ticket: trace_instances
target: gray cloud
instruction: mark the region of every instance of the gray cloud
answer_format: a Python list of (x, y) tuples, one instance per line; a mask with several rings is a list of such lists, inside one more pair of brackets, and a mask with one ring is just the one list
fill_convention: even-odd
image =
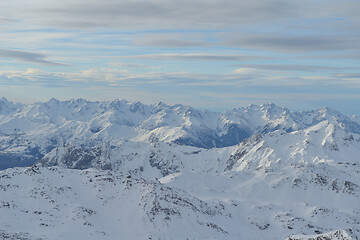
[[(236, 0), (209, 1), (203, 0), (186, 0), (178, 2), (164, 0), (152, 1), (137, 0), (133, 1), (125, 0), (121, 1), (113, 0), (102, 1), (98, 0), (85, 1), (79, 0), (48, 1), (42, 0), (34, 0), (33, 4), (25, 6), (24, 8), (17, 4), (18, 10), (12, 11), (21, 11), (26, 19), (35, 23), (60, 27), (73, 28), (83, 28), (106, 27), (127, 29), (128, 28), (173, 28), (217, 28), (226, 25), (245, 25), (249, 23), (255, 23), (263, 21), (278, 21), (287, 18), (297, 16), (298, 10), (296, 1), (275, 0), (240, 1)], [(16, 2), (21, 0), (12, 0)]]
[[(360, 37), (358, 31), (360, 24), (360, 18), (358, 12), (360, 5), (357, 1), (351, 0), (338, 1), (328, 0), (325, 5), (322, 1), (256, 0), (252, 1), (236, 0), (185, 0), (176, 2), (165, 0), (148, 1), (142, 0), (90, 0), (85, 2), (81, 0), (64, 0), (60, 1), (34, 0), (28, 4), (21, 4), (23, 0), (14, 0), (0, 2), (0, 9), (7, 9), (7, 15), (14, 19), (20, 24), (38, 27), (66, 29), (96, 30), (105, 28), (125, 31), (150, 30), (147, 37), (136, 38), (132, 43), (142, 46), (169, 47), (206, 47), (213, 46), (213, 43), (206, 40), (206, 33), (199, 39), (189, 39), (185, 37), (188, 30), (228, 30), (219, 34), (219, 42), (215, 45), (222, 46), (285, 52), (296, 52), (356, 50), (360, 50)], [(158, 29), (185, 32), (182, 36), (173, 37), (159, 36), (154, 36)]]
[(156, 72), (136, 73), (114, 69), (91, 69), (74, 73), (46, 72), (34, 69), (30, 69), (27, 71), (0, 71), (0, 85), (16, 84), (19, 85), (39, 85), (56, 84), (69, 87), (83, 87), (87, 88), (92, 86), (111, 87), (130, 87), (143, 88), (147, 86), (155, 87), (159, 86), (168, 88), (177, 89), (175, 86), (187, 86), (222, 87), (226, 86), (231, 87), (244, 87), (248, 86), (261, 87), (294, 87), (298, 86), (303, 87), (308, 86), (341, 86), (346, 85), (359, 87), (360, 82), (349, 78), (357, 77), (357, 75), (339, 74), (332, 76), (284, 76), (276, 76), (271, 72), (246, 71), (237, 73), (209, 74), (200, 73), (178, 72), (173, 73), (161, 72)]
[(4, 58), (8, 58), (26, 62), (49, 65), (66, 66), (65, 64), (58, 63), (46, 60), (47, 55), (35, 53), (23, 51), (13, 50), (0, 49), (0, 57)]
[(273, 51), (290, 52), (306, 52), (329, 51), (334, 51), (356, 49), (360, 49), (360, 37), (350, 37), (328, 36), (324, 35), (290, 36), (281, 36), (274, 34), (263, 35), (265, 34), (243, 36), (235, 37), (237, 36), (231, 37), (225, 40), (225, 44), (228, 45), (240, 48), (247, 48), (265, 50)]
[[(248, 75), (243, 78), (232, 74), (210, 74), (170, 73), (129, 74), (127, 75), (111, 69), (104, 69), (104, 72), (91, 70), (74, 73), (67, 73), (45, 72), (35, 70), (23, 71), (0, 71), (0, 89), (5, 96), (10, 89), (22, 98), (25, 94), (30, 99), (42, 100), (53, 97), (64, 99), (83, 97), (98, 100), (111, 99), (121, 97), (132, 101), (136, 100), (156, 102), (164, 100), (168, 103), (177, 103), (181, 99), (182, 103), (204, 108), (217, 108), (221, 109), (235, 107), (251, 103), (260, 104), (264, 102), (271, 102), (282, 103), (281, 105), (290, 105), (303, 110), (307, 103), (311, 109), (315, 105), (334, 104), (339, 107), (348, 106), (347, 111), (351, 113), (357, 112), (353, 107), (360, 103), (358, 91), (352, 86), (359, 86), (359, 82), (344, 84), (333, 79), (325, 79), (314, 81), (301, 78), (293, 78), (283, 79), (279, 78), (264, 80), (265, 78), (252, 78)], [(108, 82), (101, 80), (102, 76), (113, 72), (113, 76)], [(288, 86), (282, 86), (282, 80), (287, 80)]]
[(123, 58), (134, 59), (139, 59), (160, 60), (180, 60), (201, 61), (247, 61), (254, 60), (269, 59), (269, 57), (260, 56), (246, 55), (240, 55), (218, 54), (202, 54), (191, 53), (187, 54), (149, 54), (143, 55), (123, 56), (119, 56)]
[(151, 70), (157, 69), (161, 69), (161, 66), (154, 66), (146, 65), (131, 63), (118, 62), (115, 62), (107, 64), (112, 67), (128, 69), (147, 69), (145, 70), (153, 69)]
[(0, 8), (6, 9), (7, 15), (12, 14), (17, 18), (24, 19), (28, 22), (48, 26), (64, 28), (95, 28), (102, 27), (122, 29), (195, 29), (234, 28), (238, 26), (247, 27), (251, 24), (263, 24), (267, 25), (279, 23), (283, 25), (297, 20), (327, 19), (342, 18), (346, 21), (352, 22), (354, 26), (359, 26), (360, 17), (358, 13), (359, 3), (353, 0), (345, 0), (341, 1), (331, 0), (325, 2), (307, 0), (299, 1), (277, 0), (255, 0), (251, 1), (237, 0), (185, 0), (176, 2), (165, 0), (150, 1), (140, 0), (109, 0), (105, 1), (99, 0), (90, 0), (85, 2), (81, 0), (64, 0), (60, 1), (34, 0), (30, 3), (24, 5), (22, 0), (13, 0), (0, 2)]
[(170, 38), (153, 38), (145, 37), (140, 39), (136, 39), (133, 43), (137, 45), (155, 47), (161, 47), (165, 48), (169, 47), (172, 48), (176, 48), (181, 47), (179, 48), (186, 47), (207, 47), (212, 45), (208, 42), (206, 41), (194, 40), (189, 40)]
[(242, 65), (236, 65), (237, 67), (246, 68), (252, 68), (260, 70), (264, 70), (285, 71), (293, 71), (312, 72), (328, 70), (330, 71), (345, 70), (353, 69), (355, 68), (343, 67), (322, 66), (307, 65), (289, 64), (246, 64)]
[(13, 22), (13, 19), (7, 18), (9, 17), (1, 16), (0, 14), (0, 23), (6, 22), (4, 23)]
[(360, 59), (360, 52), (354, 52), (348, 53), (344, 52), (346, 53), (330, 54), (323, 54), (319, 55), (315, 54), (315, 55), (305, 55), (296, 56), (296, 58), (307, 59), (353, 59), (357, 60)]
[[(289, 88), (311, 91), (332, 91), (347, 94), (349, 90), (357, 93), (360, 86), (357, 69), (325, 67), (334, 59), (360, 59), (360, 16), (359, 12), (360, 2), (355, 0), (301, 1), (277, 0), (186, 0), (180, 1), (158, 0), (52, 0), (34, 0), (26, 2), (22, 0), (0, 1), (0, 17), (0, 23), (2, 34), (0, 41), (3, 49), (32, 49), (37, 46), (59, 53), (63, 58), (79, 65), (76, 69), (98, 66), (100, 70), (77, 72), (24, 72), (0, 73), (0, 84), (8, 91), (6, 84), (16, 84), (20, 86), (54, 86), (61, 86), (76, 90), (75, 94), (85, 89), (93, 88), (95, 95), (103, 95), (97, 92), (106, 88), (111, 90), (126, 87), (153, 93), (158, 96), (171, 95), (186, 95), (190, 89), (196, 89), (191, 96), (196, 96), (201, 91), (210, 87), (213, 92), (225, 95), (232, 90), (236, 96), (241, 91), (251, 94), (248, 90), (256, 89), (261, 100), (264, 96), (261, 91), (275, 91), (288, 92)], [(142, 60), (136, 64), (138, 59), (190, 61), (164, 69), (182, 69), (195, 71), (191, 61), (234, 61), (229, 64), (247, 64), (239, 66), (240, 70), (229, 73), (218, 74), (172, 73), (155, 72), (155, 68), (143, 66)], [(21, 61), (49, 65), (62, 65), (51, 61), (47, 55), (15, 50), (0, 50), (0, 57)], [(200, 48), (169, 54), (159, 54), (167, 51), (150, 47), (171, 48)], [(358, 61), (338, 61), (339, 66), (358, 66)], [(217, 68), (215, 72), (222, 72), (228, 68), (221, 64), (209, 64)], [(115, 63), (119, 60), (136, 59), (130, 63)], [(253, 60), (268, 60), (255, 65)], [(53, 93), (66, 94), (67, 90), (62, 92), (55, 89)], [(320, 74), (308, 74), (320, 70), (325, 72)], [(289, 65), (292, 63), (303, 63), (308, 65)], [(16, 69), (16, 65), (9, 64), (9, 68)], [(289, 73), (285, 71), (298, 71), (299, 73)], [(115, 68), (106, 70), (103, 66)], [(126, 68), (123, 72), (114, 70)], [(154, 72), (144, 71), (152, 68)], [(337, 74), (332, 71), (339, 70)], [(143, 94), (132, 94), (138, 96)]]
[(130, 63), (110, 63), (112, 64), (108, 64), (115, 67), (124, 68), (132, 68), (136, 69), (141, 68), (148, 68), (148, 66), (138, 64)]
[(360, 73), (342, 73), (340, 74), (341, 73), (337, 74), (336, 73), (335, 77), (346, 79), (357, 79), (359, 82), (360, 84)]

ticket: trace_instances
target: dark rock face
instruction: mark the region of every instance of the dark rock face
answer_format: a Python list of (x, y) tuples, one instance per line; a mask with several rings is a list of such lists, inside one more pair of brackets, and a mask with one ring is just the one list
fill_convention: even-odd
[(346, 229), (348, 230), (337, 230), (332, 232), (321, 234), (310, 236), (308, 237), (304, 235), (305, 236), (298, 237), (292, 236), (285, 239), (286, 240), (358, 240), (358, 239), (354, 234), (353, 236), (353, 231), (350, 229)]
[(50, 166), (60, 166), (72, 169), (81, 169), (79, 170), (87, 169), (93, 167), (102, 169), (106, 170), (112, 167), (102, 161), (109, 158), (109, 152), (110, 152), (108, 147), (90, 147), (90, 148), (78, 146), (70, 146), (68, 147), (57, 148), (52, 151), (54, 154), (47, 155), (38, 162), (47, 167)]
[(21, 154), (17, 153), (5, 153), (0, 151), (0, 170), (10, 168), (15, 166), (20, 167), (24, 167), (33, 165), (35, 163), (44, 156), (44, 154), (40, 152), (40, 148), (38, 147), (32, 147), (34, 148), (29, 148), (22, 152)]
[(35, 238), (30, 235), (32, 234), (20, 232), (15, 232), (15, 233), (3, 231), (0, 230), (0, 239), (5, 240), (44, 240), (41, 238)]

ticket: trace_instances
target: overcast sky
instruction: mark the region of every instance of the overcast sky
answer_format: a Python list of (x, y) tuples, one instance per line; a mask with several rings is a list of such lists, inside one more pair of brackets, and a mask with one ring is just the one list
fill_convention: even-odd
[(0, 2), (0, 95), (14, 101), (23, 102), (46, 101), (53, 97), (61, 100), (80, 97), (92, 100), (126, 99), (130, 101), (141, 101), (148, 104), (162, 101), (169, 104), (179, 103), (212, 110), (223, 110), (247, 105), (271, 102), (295, 110), (314, 109), (327, 106), (348, 114), (360, 114), (360, 0), (354, 0), (304, 0), (300, 1), (286, 0), (187, 0), (177, 1), (155, 0), (140, 1), (134, 0), (12, 0)]

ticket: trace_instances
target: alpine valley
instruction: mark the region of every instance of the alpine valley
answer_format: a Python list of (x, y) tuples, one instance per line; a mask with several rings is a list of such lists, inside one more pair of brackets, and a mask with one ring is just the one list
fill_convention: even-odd
[(124, 100), (93, 102), (82, 99), (63, 101), (55, 100), (31, 104), (14, 103), (2, 98), (0, 104), (0, 239), (40, 240), (93, 239), (117, 240), (122, 239), (180, 240), (184, 239), (255, 240), (360, 240), (360, 116), (347, 116), (328, 108), (309, 111), (294, 112), (274, 104), (252, 105), (220, 113), (199, 110), (183, 105), (170, 106), (165, 104), (145, 105), (139, 102), (133, 103)]

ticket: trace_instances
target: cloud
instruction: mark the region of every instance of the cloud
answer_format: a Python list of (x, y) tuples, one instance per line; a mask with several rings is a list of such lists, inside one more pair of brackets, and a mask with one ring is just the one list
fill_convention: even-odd
[(264, 50), (272, 51), (289, 52), (311, 52), (330, 51), (355, 50), (360, 50), (360, 36), (358, 37), (355, 36), (349, 37), (321, 34), (323, 35), (305, 35), (291, 36), (287, 35), (283, 36), (273, 33), (267, 34), (248, 35), (234, 36), (227, 38), (229, 39), (224, 40), (224, 44), (227, 45), (240, 48), (246, 48)]
[(184, 54), (176, 53), (172, 54), (168, 53), (170, 54), (152, 54), (140, 55), (122, 56), (118, 56), (122, 58), (132, 59), (136, 59), (157, 60), (173, 60), (180, 61), (178, 60), (200, 61), (243, 61), (258, 60), (267, 59), (270, 57), (252, 55), (220, 54), (212, 54), (192, 53), (188, 53)]
[[(237, 106), (233, 104), (273, 102), (280, 103), (285, 106), (291, 105), (302, 109), (304, 105), (299, 106), (299, 99), (302, 105), (306, 101), (311, 106), (323, 104), (328, 100), (334, 104), (350, 102), (360, 102), (358, 91), (360, 87), (359, 78), (355, 79), (348, 77), (356, 77), (356, 75), (319, 76), (315, 75), (307, 76), (274, 76), (273, 71), (258, 71), (254, 69), (222, 74), (206, 74), (183, 72), (159, 72), (135, 73), (129, 71), (109, 68), (100, 69), (88, 69), (72, 73), (56, 72), (49, 72), (36, 69), (29, 69), (25, 71), (0, 71), (0, 87), (9, 88), (16, 92), (16, 89), (22, 89), (21, 94), (31, 97), (29, 91), (47, 92), (47, 97), (58, 97), (63, 99), (65, 96), (94, 98), (98, 100), (121, 97), (132, 100), (153, 101), (159, 101), (163, 100), (174, 103), (178, 103), (179, 99), (184, 103), (199, 107), (222, 108)], [(129, 93), (138, 93), (133, 96)]]
[(0, 24), (3, 23), (7, 23), (15, 21), (14, 20), (5, 16), (0, 15)]
[(216, 31), (213, 32), (209, 31), (203, 32), (205, 31), (183, 30), (172, 31), (166, 30), (168, 31), (161, 31), (153, 33), (151, 32), (137, 33), (131, 43), (138, 46), (152, 47), (167, 48), (199, 48), (210, 47), (215, 46), (218, 32)]
[(320, 54), (302, 55), (296, 56), (296, 58), (301, 59), (339, 59), (353, 59), (357, 60), (360, 59), (360, 52), (352, 51), (350, 52), (352, 53), (347, 52), (343, 53), (345, 52), (330, 54), (324, 54), (318, 55)]
[[(60, 89), (74, 89), (74, 93), (89, 90), (89, 94), (103, 96), (104, 91), (114, 91), (114, 94), (125, 94), (125, 90), (142, 96), (146, 93), (165, 101), (171, 97), (188, 101), (191, 92), (195, 103), (202, 102), (197, 97), (203, 90), (226, 96), (231, 92), (251, 95), (257, 93), (258, 98), (272, 98), (281, 91), (286, 92), (303, 94), (316, 91), (341, 91), (340, 96), (360, 88), (358, 73), (360, 54), (360, 16), (359, 12), (360, 2), (355, 0), (342, 0), (317, 1), (309, 0), (298, 1), (280, 0), (186, 0), (180, 1), (158, 0), (60, 0), (34, 0), (30, 1), (18, 0), (0, 1), (0, 16), (1, 42), (0, 57), (7, 68), (15, 71), (0, 72), (0, 86), (21, 86), (24, 92), (33, 88), (52, 89), (54, 94), (68, 94)], [(47, 72), (48, 65), (61, 66), (57, 61), (71, 63), (73, 67), (64, 69), (58, 68), (58, 72)], [(26, 62), (39, 64), (42, 70), (21, 71), (24, 65), (17, 62)], [(217, 73), (215, 74), (195, 73), (205, 71)], [(160, 60), (164, 67), (155, 67)], [(212, 103), (225, 98), (218, 96)], [(206, 105), (208, 99), (203, 98), (202, 104)], [(144, 66), (150, 62), (155, 66)], [(235, 69), (231, 72), (231, 63)]]
[(120, 68), (131, 69), (160, 69), (163, 67), (159, 66), (152, 66), (139, 64), (131, 63), (118, 62), (115, 62), (107, 64), (112, 67)]
[[(165, 48), (208, 48), (221, 49), (228, 48), (247, 49), (286, 53), (297, 53), (327, 51), (339, 52), (345, 50), (352, 52), (360, 49), (360, 35), (358, 31), (360, 24), (359, 14), (353, 9), (359, 9), (360, 4), (352, 0), (337, 1), (330, 0), (325, 4), (321, 1), (256, 0), (252, 1), (236, 0), (186, 0), (179, 2), (164, 0), (149, 1), (141, 0), (109, 0), (105, 1), (97, 0), (90, 0), (85, 2), (81, 0), (64, 0), (60, 1), (34, 0), (24, 5), (22, 0), (0, 1), (0, 13), (6, 9), (6, 18), (16, 20), (11, 23), (10, 29), (42, 29), (51, 30), (42, 35), (45, 40), (52, 30), (55, 39), (50, 39), (53, 48), (69, 48), (77, 46), (82, 49), (87, 48), (92, 51), (101, 48), (118, 49), (122, 47), (128, 47), (135, 51), (139, 50), (139, 45), (147, 51), (150, 47)], [(21, 48), (27, 49), (26, 39), (22, 40), (20, 32), (7, 38), (12, 39), (16, 42), (23, 41)], [(62, 37), (54, 33), (54, 29), (66, 32), (69, 36)], [(115, 33), (107, 39), (105, 32)], [(12, 48), (9, 44), (2, 48)], [(209, 37), (209, 32), (215, 33)], [(27, 38), (32, 34), (27, 34)]]
[(347, 99), (356, 99), (360, 100), (360, 96), (355, 94), (332, 94), (326, 93), (308, 93), (299, 91), (298, 93), (267, 93), (265, 98), (263, 94), (231, 93), (225, 95), (221, 93), (212, 92), (208, 92), (204, 91), (198, 95), (206, 97), (211, 97), (217, 99), (225, 99), (235, 101), (240, 99), (245, 100), (250, 100), (249, 102), (250, 104), (263, 103), (267, 100), (273, 101), (296, 100), (296, 101), (306, 99), (306, 101), (316, 101), (330, 99), (340, 99), (338, 100)]
[(254, 71), (255, 69), (259, 70), (280, 71), (292, 71), (309, 72), (326, 71), (324, 70), (333, 71), (345, 70), (354, 69), (354, 68), (347, 67), (343, 67), (323, 66), (308, 65), (288, 64), (244, 64), (242, 65), (236, 65), (242, 68), (240, 68), (235, 70), (235, 72), (244, 69), (251, 69)]
[(334, 77), (340, 79), (345, 82), (351, 83), (355, 86), (354, 87), (360, 88), (360, 73), (338, 73), (337, 75), (336, 73)]
[(86, 5), (83, 0), (68, 0), (58, 1), (34, 0), (32, 4), (20, 4), (22, 0), (13, 0), (14, 3), (8, 5), (5, 3), (1, 4), (11, 9), (9, 13), (18, 14), (22, 13), (22, 17), (28, 21), (41, 25), (52, 26), (64, 28), (96, 28), (100, 27), (111, 28), (132, 29), (137, 28), (141, 29), (156, 28), (175, 28), (179, 29), (186, 28), (218, 28), (227, 25), (239, 24), (244, 25), (268, 20), (277, 21), (296, 15), (297, 5), (295, 2), (282, 0), (260, 0), (248, 2), (249, 1), (227, 0), (217, 1), (195, 0), (185, 0), (180, 2), (176, 2), (164, 0), (151, 1), (139, 0), (125, 0), (121, 1), (113, 0), (104, 1), (96, 0), (86, 1)]
[(185, 0), (177, 2), (165, 0), (148, 1), (142, 0), (109, 0), (105, 1), (97, 0), (90, 0), (85, 2), (81, 0), (65, 0), (59, 1), (35, 0), (24, 5), (22, 0), (13, 0), (0, 2), (0, 9), (6, 9), (6, 14), (29, 23), (50, 27), (91, 29), (98, 28), (133, 29), (196, 29), (233, 28), (237, 26), (248, 27), (249, 25), (287, 23), (291, 20), (296, 23), (300, 20), (337, 19), (346, 17), (345, 21), (349, 21), (358, 27), (360, 18), (358, 13), (359, 3), (353, 0), (345, 0), (341, 1), (331, 0), (325, 2), (307, 0), (299, 1), (277, 0), (256, 0), (252, 1), (236, 0)]
[(232, 73), (214, 74), (195, 73), (185, 72), (156, 72), (136, 73), (126, 70), (107, 68), (102, 68), (98, 69), (88, 69), (73, 73), (55, 72), (50, 72), (34, 69), (29, 69), (26, 71), (0, 71), (0, 85), (47, 85), (49, 84), (61, 86), (87, 88), (97, 86), (100, 88), (105, 87), (130, 87), (137, 88), (160, 87), (168, 89), (178, 90), (178, 86), (189, 87), (193, 86), (204, 87), (232, 87), (237, 88), (253, 86), (254, 87), (293, 87), (326, 86), (339, 86), (346, 85), (356, 87), (360, 87), (360, 81), (353, 76), (337, 74), (330, 76), (313, 75), (309, 76), (292, 76), (282, 75), (274, 76), (273, 71), (258, 71), (255, 69), (241, 68), (236, 70)]
[(160, 37), (156, 38), (150, 38), (147, 36), (146, 38), (136, 39), (136, 40), (132, 42), (136, 45), (153, 47), (172, 48), (194, 47), (208, 47), (212, 45), (210, 42), (197, 40), (189, 40), (170, 38), (164, 38)]
[(339, 74), (335, 75), (338, 77), (345, 78), (358, 78), (360, 81), (360, 73), (345, 73), (341, 74)]
[(251, 74), (257, 71), (256, 70), (256, 69), (249, 67), (251, 68), (247, 67), (241, 67), (243, 68), (238, 68), (233, 71), (234, 73), (239, 74)]
[(29, 62), (32, 63), (49, 65), (60, 66), (67, 66), (64, 64), (58, 63), (46, 60), (47, 55), (35, 53), (24, 51), (12, 50), (0, 49), (0, 57), (4, 58), (8, 58), (17, 60), (25, 62)]

